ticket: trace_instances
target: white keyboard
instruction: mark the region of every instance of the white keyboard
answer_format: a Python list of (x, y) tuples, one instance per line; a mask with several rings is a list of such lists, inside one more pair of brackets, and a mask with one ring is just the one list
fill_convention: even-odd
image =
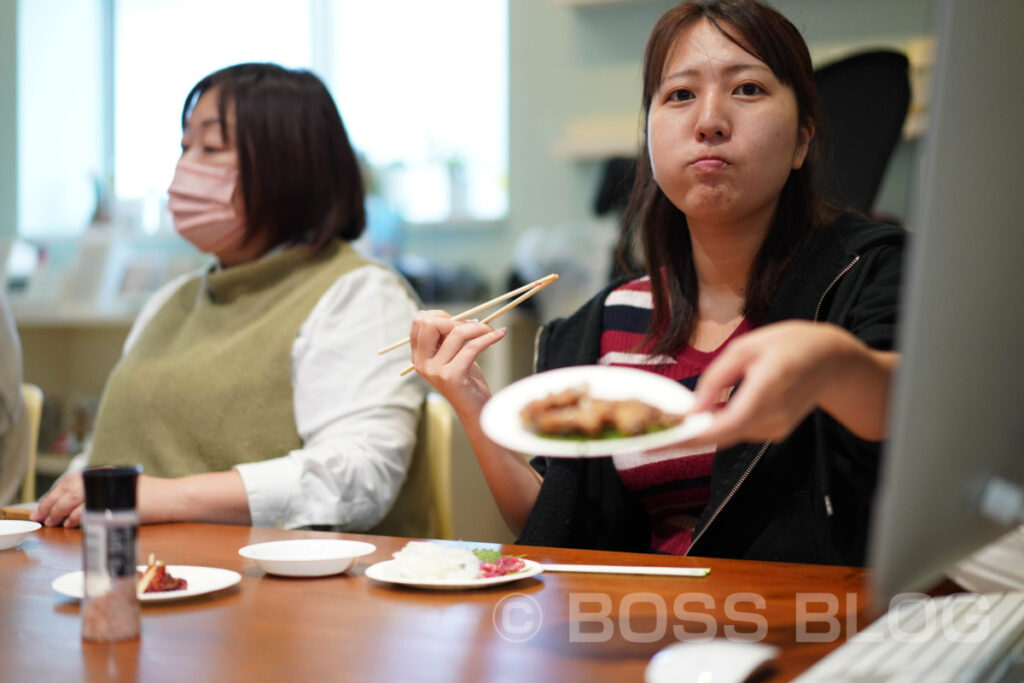
[(1024, 632), (1024, 591), (996, 594), (961, 594), (940, 598), (901, 603), (828, 655), (796, 680), (800, 683), (877, 683), (926, 681), (932, 683), (1002, 680), (1019, 680), (1019, 670), (1009, 676), (1002, 670), (1020, 654)]

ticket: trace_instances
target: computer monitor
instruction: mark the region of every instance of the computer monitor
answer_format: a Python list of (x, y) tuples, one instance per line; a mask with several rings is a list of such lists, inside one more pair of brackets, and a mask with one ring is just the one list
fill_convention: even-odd
[[(928, 589), (956, 561), (1010, 530), (1020, 512), (1020, 486), (1024, 485), (1024, 90), (1019, 82), (1024, 69), (1024, 1), (1018, 0), (940, 0), (935, 6), (937, 52), (929, 114), (910, 217), (912, 237), (905, 283), (902, 324), (896, 342), (902, 354), (892, 401), (891, 436), (886, 447), (869, 548), (876, 598), (886, 604), (897, 593)], [(990, 507), (1002, 503), (1002, 514), (982, 513), (983, 502)], [(994, 477), (1009, 485), (993, 498)]]

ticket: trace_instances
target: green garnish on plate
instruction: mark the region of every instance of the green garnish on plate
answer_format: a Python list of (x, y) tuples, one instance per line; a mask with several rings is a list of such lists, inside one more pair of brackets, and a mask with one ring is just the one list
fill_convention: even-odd
[(479, 548), (471, 550), (480, 562), (496, 562), (503, 557), (515, 557), (522, 558), (526, 555), (512, 556), (505, 556), (498, 550)]
[[(609, 429), (596, 436), (588, 436), (576, 434), (553, 434), (537, 433), (537, 436), (542, 438), (567, 441), (583, 441), (612, 439), (629, 438), (637, 436), (643, 436), (640, 434), (627, 434), (617, 429)], [(664, 426), (650, 425), (643, 435), (652, 434), (670, 429), (672, 426)]]

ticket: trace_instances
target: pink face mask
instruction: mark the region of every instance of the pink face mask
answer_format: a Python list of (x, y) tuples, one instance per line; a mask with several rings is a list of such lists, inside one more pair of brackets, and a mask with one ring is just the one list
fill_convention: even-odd
[(190, 162), (182, 159), (177, 164), (172, 182), (168, 190), (168, 208), (172, 212), (175, 230), (202, 252), (216, 254), (229, 247), (241, 243), (245, 230), (245, 218), (237, 216), (232, 201), (238, 178), (238, 170)]

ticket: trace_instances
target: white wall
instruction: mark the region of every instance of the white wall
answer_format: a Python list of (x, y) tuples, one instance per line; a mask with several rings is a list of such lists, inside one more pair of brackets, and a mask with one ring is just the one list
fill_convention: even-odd
[(599, 163), (565, 161), (553, 152), (570, 118), (601, 115), (635, 115), (640, 111), (641, 57), (650, 30), (661, 13), (675, 3), (663, 1), (575, 8), (547, 0), (510, 0), (510, 227), (515, 234), (533, 225), (555, 226), (588, 217), (599, 177)]

